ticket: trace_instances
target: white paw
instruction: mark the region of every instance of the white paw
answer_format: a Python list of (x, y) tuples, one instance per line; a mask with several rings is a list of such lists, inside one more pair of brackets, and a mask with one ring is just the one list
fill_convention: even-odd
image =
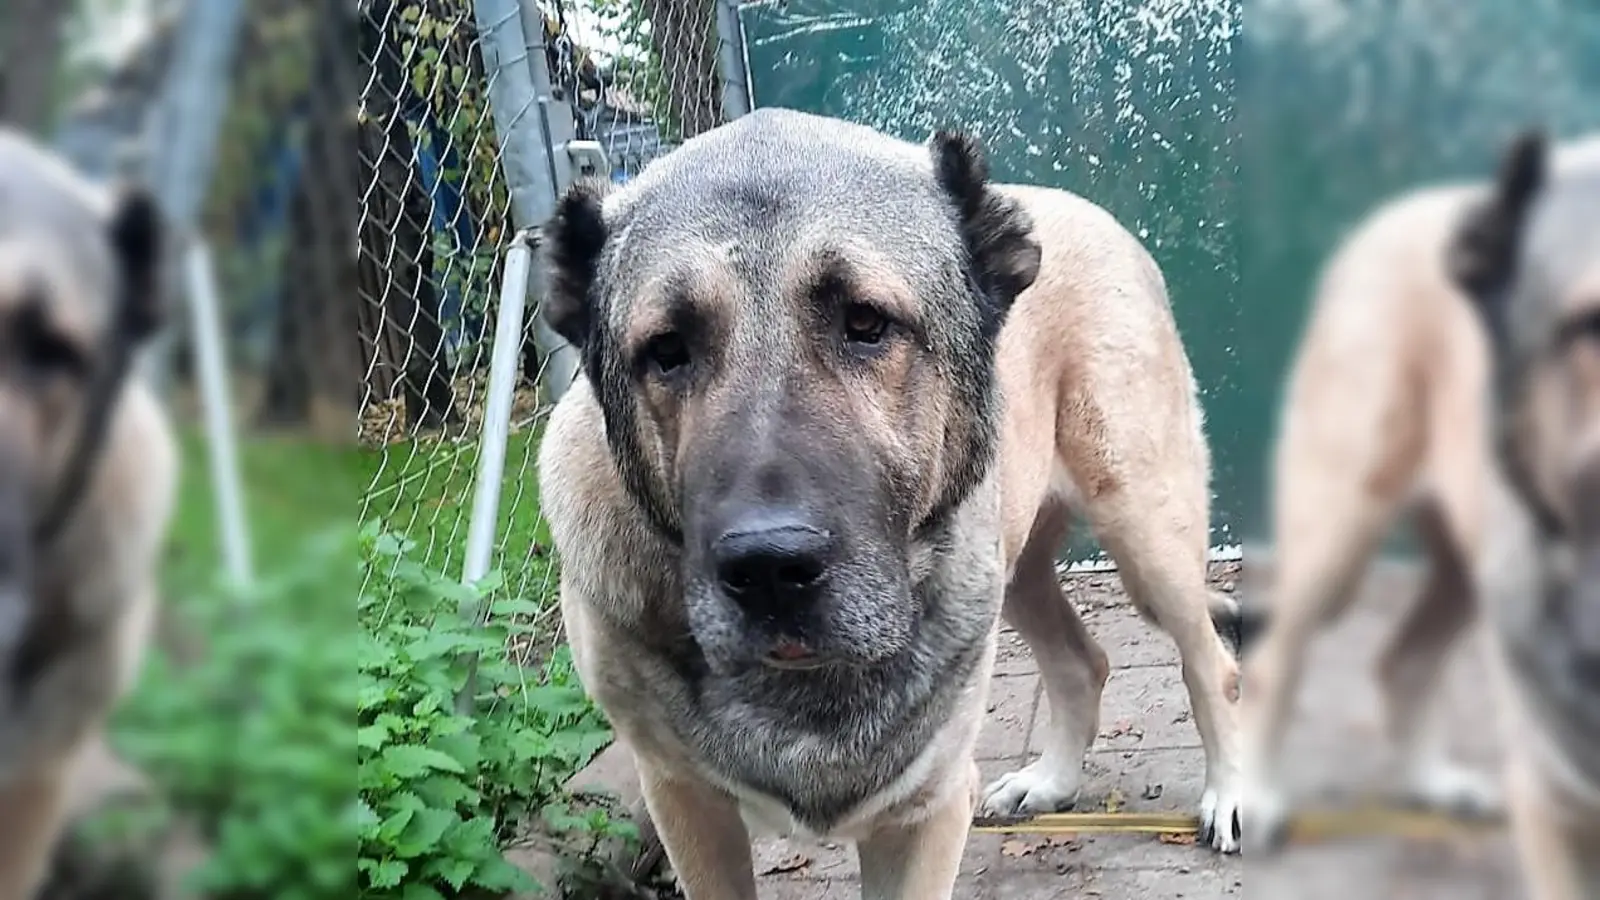
[[(1282, 848), (1288, 836), (1288, 829), (1291, 809), (1288, 799), (1278, 787), (1260, 783), (1250, 784), (1245, 793), (1246, 801), (1244, 809), (1238, 811), (1243, 834), (1242, 845), (1252, 855), (1274, 853)], [(1202, 817), (1206, 812), (1204, 800), (1202, 806)], [(1211, 798), (1209, 790), (1205, 799)]]
[(1235, 854), (1240, 852), (1243, 810), (1242, 790), (1236, 786), (1208, 787), (1203, 794), (1200, 807), (1201, 840), (1209, 843), (1212, 849), (1225, 854)]
[(1400, 789), (1406, 799), (1425, 808), (1463, 817), (1493, 817), (1503, 812), (1504, 800), (1498, 782), (1486, 773), (1448, 761), (1436, 760), (1415, 767)]
[(1077, 802), (1081, 784), (1081, 769), (1067, 771), (1062, 767), (1042, 758), (1021, 769), (1005, 774), (984, 789), (981, 809), (985, 815), (999, 816), (1048, 814), (1068, 810)]

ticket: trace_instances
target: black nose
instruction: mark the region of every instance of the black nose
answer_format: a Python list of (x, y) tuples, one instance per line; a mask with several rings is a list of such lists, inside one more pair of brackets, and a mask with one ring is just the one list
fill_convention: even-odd
[(712, 554), (716, 575), (724, 591), (742, 605), (805, 600), (815, 596), (825, 578), (834, 542), (830, 534), (795, 517), (763, 514), (723, 533), (714, 544)]

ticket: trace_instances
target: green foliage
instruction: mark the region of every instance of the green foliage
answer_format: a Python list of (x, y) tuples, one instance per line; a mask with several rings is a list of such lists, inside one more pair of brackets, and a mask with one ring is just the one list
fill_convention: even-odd
[[(411, 559), (412, 543), (371, 526), (362, 535), (362, 557), (367, 583), (358, 601), (362, 626), (357, 750), (360, 795), (360, 897), (419, 899), (456, 896), (472, 888), (497, 891), (533, 889), (531, 878), (507, 864), (499, 849), (519, 832), (524, 814), (541, 809), (558, 832), (605, 833), (615, 828), (606, 820), (562, 821), (561, 785), (611, 740), (611, 732), (578, 685), (564, 649), (537, 671), (526, 670), (507, 648), (532, 628), (522, 623), (541, 611), (541, 603), (518, 598), (492, 600), (487, 625), (480, 622), (476, 607), (498, 584), (497, 577), (469, 588)], [(469, 682), (468, 658), (476, 656), (475, 700), (470, 716), (456, 711), (455, 700)]]
[(196, 889), (215, 900), (329, 900), (351, 896), (351, 861), (359, 828), (353, 769), (356, 674), (351, 664), (358, 646), (346, 600), (352, 593), (353, 536), (345, 529), (304, 542), (295, 567), (247, 592), (220, 588), (171, 609), (180, 626), (196, 638), (197, 653), (153, 652), (137, 690), (119, 710), (112, 742), (155, 781), (173, 810), (192, 822), (211, 852), (191, 877)]

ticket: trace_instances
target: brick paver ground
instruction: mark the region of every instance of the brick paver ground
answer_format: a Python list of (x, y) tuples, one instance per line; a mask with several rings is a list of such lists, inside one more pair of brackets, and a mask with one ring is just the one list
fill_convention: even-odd
[[(1171, 640), (1137, 618), (1122, 597), (1115, 574), (1069, 576), (1068, 592), (1114, 665), (1102, 707), (1101, 732), (1089, 760), (1082, 808), (1101, 806), (1115, 793), (1129, 810), (1192, 810), (1202, 789), (1203, 759)], [(973, 834), (957, 895), (965, 900), (1096, 898), (1107, 900), (1193, 900), (1244, 896), (1246, 862), (1239, 857), (1221, 858), (1201, 846), (1164, 844), (1150, 836), (1095, 835), (1072, 838)], [(1360, 787), (1383, 763), (1371, 664), (1399, 604), (1413, 596), (1415, 577), (1386, 566), (1374, 572), (1361, 603), (1315, 646), (1291, 746), (1304, 789)], [(1293, 851), (1281, 860), (1248, 862), (1250, 895), (1265, 900), (1433, 900), (1517, 900), (1514, 871), (1503, 836), (1494, 836), (1452, 846), (1391, 844), (1374, 840)], [(992, 712), (978, 747), (985, 780), (1025, 763), (1035, 751), (1046, 715), (1035, 665), (1018, 636), (1006, 631), (991, 697)], [(854, 855), (849, 848), (770, 839), (755, 848), (762, 897), (771, 900), (853, 900), (859, 896)], [(1491, 760), (1493, 742), (1482, 735), (1489, 721), (1472, 648), (1465, 652), (1452, 672), (1447, 724), (1471, 758)], [(1231, 589), (1234, 573), (1219, 569), (1218, 582)]]

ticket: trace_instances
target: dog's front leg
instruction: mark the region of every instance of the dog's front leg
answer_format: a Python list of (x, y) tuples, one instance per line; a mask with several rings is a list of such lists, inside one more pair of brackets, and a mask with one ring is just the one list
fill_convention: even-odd
[(948, 900), (952, 897), (971, 823), (978, 775), (973, 765), (969, 790), (951, 792), (947, 800), (927, 817), (913, 824), (885, 825), (857, 844), (863, 900)]
[(1573, 815), (1571, 809), (1560, 802), (1526, 759), (1512, 759), (1508, 773), (1509, 809), (1524, 878), (1531, 900), (1592, 900), (1600, 895), (1600, 836), (1592, 822)]
[(66, 794), (65, 773), (56, 769), (42, 773), (25, 773), (9, 783), (0, 784), (0, 853), (0, 900), (26, 900), (37, 891), (48, 870), (56, 842), (62, 830)]
[(657, 830), (669, 860), (687, 900), (757, 900), (749, 834), (733, 797), (693, 774), (676, 771), (636, 753), (636, 762), (647, 810)]

